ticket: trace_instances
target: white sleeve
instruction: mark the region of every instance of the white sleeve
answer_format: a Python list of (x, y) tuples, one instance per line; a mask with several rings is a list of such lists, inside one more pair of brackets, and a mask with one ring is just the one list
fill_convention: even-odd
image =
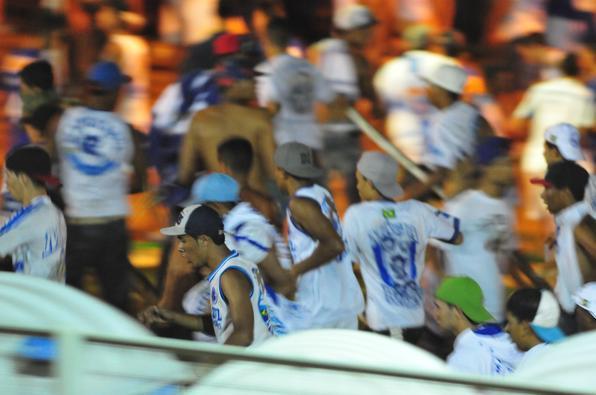
[(454, 154), (454, 150), (457, 146), (450, 146), (449, 141), (445, 138), (450, 132), (447, 127), (441, 124), (436, 124), (431, 131), (428, 148), (424, 156), (424, 163), (432, 166), (452, 169), (457, 164), (457, 158)]
[(17, 247), (26, 243), (34, 237), (32, 230), (37, 228), (35, 227), (31, 227), (32, 223), (27, 226), (28, 222), (26, 216), (28, 213), (26, 208), (18, 211), (7, 220), (0, 229), (0, 256), (4, 257), (9, 255), (15, 251)]
[(273, 79), (271, 74), (266, 74), (256, 77), (256, 90), (257, 98), (258, 102), (261, 107), (266, 107), (268, 103), (273, 102), (277, 102), (279, 101), (277, 92), (276, 91), (272, 79)]
[(586, 101), (584, 106), (584, 110), (582, 113), (579, 124), (579, 127), (583, 127), (590, 128), (594, 126), (596, 121), (595, 116), (596, 116), (595, 111), (594, 101), (594, 97), (591, 95)]
[(332, 90), (331, 86), (322, 74), (316, 69), (314, 69), (314, 81), (315, 85), (314, 88), (315, 100), (319, 102), (329, 103), (334, 99), (335, 95), (334, 91)]
[(342, 223), (343, 236), (346, 249), (351, 258), (353, 262), (359, 262), (360, 248), (358, 244), (357, 227), (353, 210), (348, 209), (344, 216)]
[(447, 365), (454, 370), (459, 372), (481, 374), (485, 374), (490, 373), (490, 368), (487, 369), (486, 363), (483, 359), (485, 356), (483, 350), (478, 350), (471, 347), (464, 347), (454, 351), (447, 357)]
[(257, 264), (264, 260), (271, 250), (273, 243), (268, 227), (266, 224), (259, 226), (253, 223), (244, 223), (246, 224), (236, 228), (238, 229), (235, 233), (231, 235), (234, 238), (236, 247), (240, 255), (244, 258)]
[(431, 206), (421, 202), (424, 208), (424, 219), (428, 226), (428, 233), (430, 238), (432, 238), (447, 241), (454, 241), (460, 231), (460, 222), (459, 218), (453, 216), (443, 211), (436, 209)]
[(353, 61), (349, 54), (341, 51), (332, 50), (322, 53), (319, 69), (335, 94), (342, 94), (352, 100), (356, 100), (359, 95), (358, 83), (356, 69)]
[(535, 109), (534, 99), (535, 95), (535, 92), (533, 88), (530, 88), (525, 94), (520, 102), (514, 111), (513, 116), (515, 118), (519, 118), (524, 119), (528, 118), (532, 116)]

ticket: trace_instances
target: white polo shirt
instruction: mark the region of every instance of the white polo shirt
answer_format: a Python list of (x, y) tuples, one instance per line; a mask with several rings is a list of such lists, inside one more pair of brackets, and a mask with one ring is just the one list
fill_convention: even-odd
[(564, 122), (571, 124), (579, 128), (595, 126), (594, 96), (590, 90), (580, 82), (572, 78), (563, 77), (550, 80), (532, 85), (515, 110), (513, 116), (517, 118), (531, 118), (531, 129), (521, 159), (521, 167), (525, 172), (541, 173), (546, 170), (546, 163), (543, 156), (544, 146), (544, 133), (547, 128), (556, 124)]
[(352, 205), (345, 214), (343, 223), (344, 237), (348, 250), (353, 260), (360, 263), (361, 271), (367, 290), (366, 316), (368, 325), (376, 331), (398, 328), (418, 327), (424, 325), (423, 292), (420, 281), (424, 267), (426, 247), (430, 238), (451, 239), (458, 234), (459, 220), (439, 211), (424, 203), (413, 200), (404, 202), (372, 201)]
[(447, 363), (449, 367), (460, 372), (480, 374), (480, 375), (501, 376), (510, 374), (515, 370), (523, 355), (512, 341), (509, 335), (502, 330), (498, 325), (489, 324), (480, 326), (474, 330), (470, 329), (466, 329), (457, 336), (454, 343), (453, 352), (447, 357)]
[(34, 198), (31, 203), (17, 211), (0, 227), (0, 256), (11, 255), (15, 272), (40, 277), (59, 282), (65, 282), (65, 268), (64, 263), (66, 243), (66, 227), (62, 212), (55, 207), (47, 195)]
[(65, 111), (60, 121), (55, 139), (60, 161), (60, 177), (63, 183), (63, 195), (65, 200), (67, 216), (75, 218), (126, 216), (129, 212), (128, 198), (129, 178), (132, 172), (131, 164), (134, 150), (130, 129), (118, 115), (108, 111), (101, 111), (83, 107), (75, 107)]

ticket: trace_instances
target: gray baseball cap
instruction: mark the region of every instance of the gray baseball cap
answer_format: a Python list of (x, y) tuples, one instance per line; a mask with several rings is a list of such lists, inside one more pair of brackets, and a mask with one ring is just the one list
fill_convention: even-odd
[(276, 165), (291, 175), (302, 178), (313, 179), (321, 177), (323, 174), (323, 170), (317, 167), (314, 163), (314, 156), (311, 148), (303, 144), (296, 142), (290, 142), (281, 145), (277, 149), (274, 156), (274, 160)]
[(397, 182), (398, 165), (397, 162), (387, 155), (380, 152), (372, 151), (368, 151), (363, 153), (357, 164), (357, 169), (367, 180), (371, 181), (375, 188), (384, 196), (388, 198), (396, 198), (403, 194), (403, 190)]

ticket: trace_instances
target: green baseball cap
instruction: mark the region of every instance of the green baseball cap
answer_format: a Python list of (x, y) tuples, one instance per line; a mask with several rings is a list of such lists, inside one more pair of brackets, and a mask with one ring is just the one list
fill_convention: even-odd
[(481, 289), (477, 282), (469, 277), (446, 277), (439, 286), (435, 294), (437, 299), (460, 308), (468, 318), (478, 323), (494, 322), (495, 320), (489, 312), (484, 308), (484, 297)]

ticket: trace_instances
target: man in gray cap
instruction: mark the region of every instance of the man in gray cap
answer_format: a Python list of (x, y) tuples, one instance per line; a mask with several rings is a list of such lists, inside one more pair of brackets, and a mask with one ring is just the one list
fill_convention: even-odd
[(274, 157), (277, 168), (276, 179), (281, 189), (288, 193), (290, 197), (289, 206), (287, 210), (289, 232), (288, 237), (289, 246), (293, 262), (290, 273), (297, 282), (296, 302), (300, 305), (301, 327), (295, 329), (332, 328), (357, 329), (357, 316), (363, 309), (363, 297), (352, 269), (350, 258), (345, 252), (342, 236), (342, 229), (332, 196), (326, 189), (314, 182), (324, 172), (314, 165), (312, 149), (300, 143), (292, 142), (279, 146)]
[(362, 202), (351, 206), (346, 213), (344, 219), (344, 239), (351, 257), (359, 263), (367, 291), (366, 319), (370, 328), (377, 332), (400, 338), (415, 344), (422, 333), (424, 322), (423, 293), (420, 283), (427, 244), (432, 237), (452, 244), (459, 244), (464, 240), (459, 230), (459, 220), (416, 200), (398, 202), (394, 200), (404, 193), (397, 181), (398, 164), (384, 153), (368, 151), (364, 153), (358, 163), (356, 175), (358, 191)]

